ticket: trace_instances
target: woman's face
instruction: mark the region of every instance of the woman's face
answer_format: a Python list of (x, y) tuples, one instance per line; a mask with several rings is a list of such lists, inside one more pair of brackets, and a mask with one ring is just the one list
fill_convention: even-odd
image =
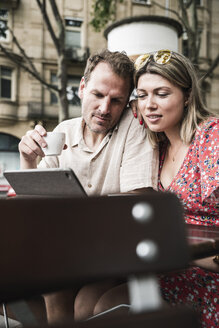
[(152, 74), (146, 73), (141, 75), (138, 81), (137, 89), (138, 101), (138, 107), (143, 117), (145, 122), (151, 131), (156, 132), (163, 132), (168, 133), (168, 131), (179, 130), (180, 126), (180, 122), (182, 118), (185, 105), (185, 97), (183, 91), (179, 87), (172, 84), (168, 80), (157, 74)]

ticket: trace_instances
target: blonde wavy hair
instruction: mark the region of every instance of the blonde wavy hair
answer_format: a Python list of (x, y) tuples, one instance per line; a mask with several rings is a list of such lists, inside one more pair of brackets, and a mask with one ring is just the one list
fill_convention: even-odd
[[(165, 78), (174, 85), (178, 86), (184, 93), (187, 99), (188, 104), (184, 109), (184, 114), (181, 121), (180, 134), (182, 141), (186, 144), (190, 144), (194, 135), (199, 124), (204, 121), (210, 116), (216, 116), (212, 113), (206, 108), (201, 95), (201, 91), (198, 80), (196, 71), (193, 65), (189, 59), (182, 55), (172, 51), (170, 60), (165, 64), (160, 64), (154, 61), (152, 56), (149, 61), (138, 70), (135, 71), (135, 86), (137, 89), (138, 81), (140, 76), (146, 73), (153, 74), (157, 74)], [(148, 136), (151, 143), (154, 148), (161, 141), (166, 139), (165, 133), (161, 132), (157, 133), (153, 132), (148, 129)]]

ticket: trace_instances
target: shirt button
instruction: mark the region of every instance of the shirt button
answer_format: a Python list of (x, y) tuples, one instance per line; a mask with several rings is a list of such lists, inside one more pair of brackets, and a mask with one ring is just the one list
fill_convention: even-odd
[(92, 184), (89, 183), (88, 186), (90, 189), (92, 186)]

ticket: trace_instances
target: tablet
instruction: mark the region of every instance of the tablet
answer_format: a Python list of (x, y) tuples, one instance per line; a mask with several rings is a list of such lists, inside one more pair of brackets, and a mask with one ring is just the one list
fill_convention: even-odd
[(17, 195), (27, 196), (31, 195), (40, 196), (75, 196), (82, 197), (87, 195), (79, 180), (75, 174), (72, 169), (62, 169), (58, 168), (52, 169), (38, 169), (16, 170), (9, 170), (4, 172), (4, 176), (15, 191)]

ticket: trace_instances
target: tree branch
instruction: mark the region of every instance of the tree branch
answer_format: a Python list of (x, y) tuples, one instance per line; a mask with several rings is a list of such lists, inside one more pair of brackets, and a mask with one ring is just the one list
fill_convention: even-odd
[(45, 0), (43, 0), (43, 5), (40, 0), (36, 0), (37, 3), (41, 12), (48, 29), (51, 37), (53, 41), (58, 54), (60, 54), (60, 49), (58, 40), (53, 29), (49, 18), (47, 13), (45, 4)]
[(18, 59), (16, 55), (10, 52), (0, 43), (0, 49), (10, 60), (18, 65), (22, 64), (21, 63)]
[(210, 67), (207, 72), (201, 79), (201, 81), (203, 81), (212, 74), (214, 70), (219, 64), (219, 53), (217, 56), (213, 61)]
[(42, 79), (37, 71), (36, 72), (31, 70), (28, 66), (25, 65), (16, 58), (13, 53), (9, 52), (5, 47), (0, 44), (0, 50), (13, 62), (30, 74), (37, 80), (47, 88), (50, 90), (52, 89), (53, 90), (56, 92), (59, 92), (59, 90), (56, 86), (46, 82), (46, 81)]
[(8, 29), (10, 32), (12, 36), (12, 40), (16, 45), (20, 51), (21, 54), (25, 59), (30, 66), (33, 72), (35, 72), (37, 75), (38, 73), (36, 69), (36, 68), (33, 63), (27, 55), (25, 51), (21, 46), (14, 34), (12, 30), (8, 27)]
[[(180, 16), (178, 12), (172, 9), (168, 8), (168, 11), (171, 12), (176, 15), (176, 16), (181, 23), (186, 29), (186, 30), (190, 30), (190, 27), (188, 23), (188, 17), (187, 17), (187, 21), (184, 21), (182, 17)], [(153, 4), (164, 10), (167, 10), (166, 7), (160, 4), (155, 1), (152, 1), (152, 5)], [(187, 13), (185, 14), (187, 15)]]
[(186, 9), (185, 4), (183, 0), (179, 0), (179, 5), (182, 12), (182, 18), (183, 24), (188, 32), (190, 33), (194, 33), (193, 32), (191, 28), (189, 23), (189, 19), (187, 10), (188, 6)]
[(192, 18), (193, 25), (192, 29), (194, 34), (195, 34), (196, 45), (195, 50), (196, 48), (195, 55), (195, 63), (198, 63), (199, 52), (200, 48), (201, 40), (200, 32), (198, 28), (198, 23), (197, 10), (197, 6), (196, 2), (193, 2), (191, 6), (192, 6), (192, 14), (193, 20)]
[(198, 60), (201, 47), (201, 34), (200, 30), (197, 34), (196, 32), (196, 42), (197, 40), (196, 45), (196, 50), (197, 62)]
[(188, 0), (190, 1), (186, 0), (188, 1), (184, 2), (185, 8), (188, 9), (191, 5), (194, 0)]
[(59, 11), (57, 7), (56, 1), (54, 0), (50, 0), (50, 4), (53, 12), (53, 14), (56, 20), (60, 26), (61, 30), (64, 30), (65, 29), (62, 18), (60, 15)]
[(50, 3), (52, 10), (54, 16), (58, 26), (58, 31), (59, 31), (58, 35), (59, 51), (59, 55), (63, 54), (65, 47), (65, 27), (63, 23), (62, 17), (60, 15), (56, 2), (56, 0), (50, 0)]

